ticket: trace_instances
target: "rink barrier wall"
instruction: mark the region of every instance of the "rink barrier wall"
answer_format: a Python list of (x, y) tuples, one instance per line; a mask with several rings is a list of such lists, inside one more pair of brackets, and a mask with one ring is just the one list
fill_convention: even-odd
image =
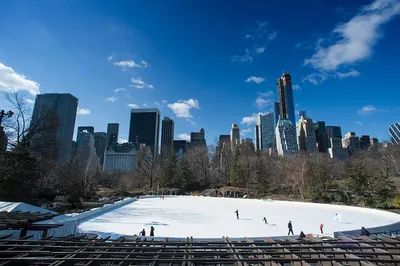
[[(375, 227), (370, 228), (366, 228), (369, 232), (371, 234), (378, 234), (376, 235), (385, 234), (391, 234), (392, 232), (396, 232), (400, 231), (400, 222), (398, 222), (393, 224)], [(357, 230), (340, 231), (336, 232), (334, 232), (334, 238), (345, 235), (346, 236), (356, 236), (361, 234), (361, 228)]]

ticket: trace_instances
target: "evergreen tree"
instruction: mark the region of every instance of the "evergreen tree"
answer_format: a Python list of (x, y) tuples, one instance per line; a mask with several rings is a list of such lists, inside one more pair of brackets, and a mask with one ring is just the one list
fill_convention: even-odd
[(229, 175), (229, 185), (235, 186), (239, 185), (241, 176), (241, 168), (239, 162), (239, 149), (236, 149), (233, 157), (232, 166)]
[(162, 161), (161, 172), (161, 183), (163, 187), (167, 187), (171, 188), (174, 187), (174, 179), (176, 172), (176, 156), (170, 156), (166, 158), (165, 158), (163, 162)]
[(184, 156), (179, 162), (178, 164), (178, 168), (175, 181), (176, 186), (183, 190), (184, 191), (194, 191), (197, 187), (196, 179), (192, 172), (190, 168), (190, 165), (188, 161)]

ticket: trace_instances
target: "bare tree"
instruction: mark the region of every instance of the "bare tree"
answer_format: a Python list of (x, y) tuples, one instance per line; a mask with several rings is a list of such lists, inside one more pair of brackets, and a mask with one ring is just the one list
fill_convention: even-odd
[(159, 171), (160, 165), (157, 157), (154, 157), (147, 149), (143, 148), (139, 150), (138, 163), (138, 174), (148, 180), (149, 188), (152, 190), (156, 178)]
[(194, 146), (196, 147), (191, 147), (187, 152), (187, 158), (192, 168), (192, 171), (196, 177), (198, 181), (206, 187), (210, 186), (210, 181), (212, 166), (208, 149), (206, 147), (198, 146)]

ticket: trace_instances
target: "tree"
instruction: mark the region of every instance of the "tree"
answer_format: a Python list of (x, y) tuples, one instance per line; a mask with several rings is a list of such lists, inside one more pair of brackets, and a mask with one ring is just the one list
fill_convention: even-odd
[(8, 152), (1, 158), (0, 165), (0, 199), (6, 201), (18, 201), (35, 204), (37, 193), (37, 181), (40, 175), (39, 172), (36, 159), (31, 155), (28, 144), (24, 142), (20, 142), (13, 150)]
[(198, 185), (195, 179), (195, 177), (190, 169), (190, 166), (188, 161), (185, 156), (178, 162), (178, 167), (176, 175), (175, 183), (177, 187), (178, 187), (184, 191), (194, 191), (197, 187)]
[(196, 146), (188, 149), (187, 153), (187, 158), (194, 174), (198, 182), (204, 187), (209, 187), (210, 183), (210, 179), (212, 167), (212, 164), (210, 159), (210, 155), (207, 148), (208, 147)]
[(161, 186), (171, 188), (175, 187), (175, 183), (176, 165), (177, 160), (176, 156), (169, 156), (163, 159), (161, 166)]
[(152, 189), (156, 178), (160, 168), (160, 165), (158, 160), (156, 156), (155, 158), (146, 147), (145, 148), (141, 148), (139, 151), (138, 160), (138, 173), (141, 177), (145, 178), (148, 182), (149, 188)]

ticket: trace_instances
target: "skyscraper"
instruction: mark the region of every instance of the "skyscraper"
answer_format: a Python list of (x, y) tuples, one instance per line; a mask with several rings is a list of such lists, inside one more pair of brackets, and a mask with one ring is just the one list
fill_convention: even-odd
[(137, 140), (139, 144), (144, 144), (151, 149), (152, 156), (157, 156), (158, 152), (160, 124), (160, 113), (159, 109), (155, 108), (144, 108), (142, 109), (132, 109), (131, 112), (130, 122), (129, 137), (129, 142), (135, 143)]
[(299, 151), (300, 150), (310, 153), (316, 152), (316, 139), (313, 120), (310, 118), (306, 116), (306, 112), (304, 111), (303, 111), (299, 120), (297, 124), (297, 134)]
[(76, 140), (78, 149), (81, 145), (81, 139), (83, 134), (85, 133), (89, 133), (93, 134), (94, 132), (94, 127), (92, 126), (79, 126), (77, 130), (77, 136)]
[(275, 102), (274, 105), (274, 128), (275, 128), (278, 122), (279, 118), (279, 102)]
[(190, 134), (190, 138), (191, 146), (194, 147), (207, 147), (205, 137), (205, 131), (202, 127), (199, 132), (191, 132)]
[(291, 79), (291, 75), (287, 73), (284, 73), (281, 78), (280, 77), (277, 81), (278, 92), (279, 106), (279, 118), (285, 118), (289, 120), (293, 124), (291, 125), (296, 125), (296, 121), (294, 105), (293, 91), (292, 86)]
[(262, 142), (261, 135), (260, 125), (257, 124), (259, 123), (257, 123), (254, 128), (254, 143), (255, 151), (261, 151), (262, 147), (261, 140)]
[(396, 145), (400, 145), (400, 122), (398, 122), (389, 126), (389, 132), (391, 139), (391, 143)]
[(230, 133), (230, 139), (232, 150), (236, 150), (235, 149), (239, 144), (240, 146), (240, 130), (237, 124), (232, 124), (232, 127)]
[[(49, 93), (47, 94), (40, 94), (36, 96), (34, 108), (31, 123), (45, 123), (52, 122), (56, 128), (51, 132), (47, 132), (46, 139), (50, 139), (54, 140), (56, 148), (56, 162), (60, 164), (68, 163), (71, 157), (73, 132), (74, 131), (76, 115), (78, 103), (78, 99), (74, 96), (68, 93), (68, 94)], [(37, 145), (41, 145), (43, 147), (47, 147), (46, 143), (40, 143), (45, 141), (40, 134), (33, 138)], [(57, 117), (48, 117), (48, 113), (51, 113)], [(41, 151), (37, 151), (36, 155), (41, 157)], [(50, 119), (53, 121), (45, 121)]]
[(81, 133), (80, 140), (81, 141), (80, 145), (77, 150), (78, 159), (79, 165), (87, 169), (95, 169), (99, 167), (99, 159), (96, 153), (95, 144), (95, 140), (93, 134), (85, 131)]
[(186, 151), (186, 150), (188, 143), (186, 140), (174, 140), (173, 143), (173, 147), (176, 157), (177, 155), (178, 160), (180, 160), (183, 156)]
[(164, 117), (162, 121), (161, 146), (161, 156), (165, 156), (171, 154), (173, 154), (172, 153), (174, 149), (173, 145), (174, 133), (174, 121), (168, 117)]
[(294, 106), (293, 93), (291, 81), (291, 76), (288, 74), (283, 74), (281, 78), (277, 80), (278, 93), (279, 105), (279, 119), (277, 123), (275, 131), (276, 133), (276, 144), (279, 157), (280, 156), (284, 156), (296, 154), (298, 150), (296, 138), (295, 125), (296, 125), (295, 120)]
[(356, 136), (355, 132), (349, 132), (345, 134), (345, 138), (342, 139), (342, 144), (343, 148), (347, 148), (348, 149), (350, 154), (353, 154), (359, 151), (360, 151), (360, 142), (359, 137)]
[(325, 122), (323, 121), (319, 121), (314, 124), (315, 129), (315, 133), (316, 137), (317, 148), (319, 152), (327, 152), (328, 146), (328, 136), (326, 130)]
[(360, 138), (360, 149), (364, 150), (368, 150), (371, 144), (370, 143), (370, 136), (368, 135), (362, 135)]
[(104, 154), (107, 143), (107, 134), (104, 132), (94, 132), (95, 147), (97, 156), (99, 157), (100, 165), (103, 165), (104, 161)]
[(342, 135), (341, 128), (340, 126), (326, 126), (326, 131), (328, 142), (328, 148), (331, 148), (331, 138), (338, 138), (342, 139)]
[(117, 123), (108, 123), (107, 128), (106, 146), (107, 149), (112, 146), (115, 146), (118, 142), (119, 128), (119, 124)]

